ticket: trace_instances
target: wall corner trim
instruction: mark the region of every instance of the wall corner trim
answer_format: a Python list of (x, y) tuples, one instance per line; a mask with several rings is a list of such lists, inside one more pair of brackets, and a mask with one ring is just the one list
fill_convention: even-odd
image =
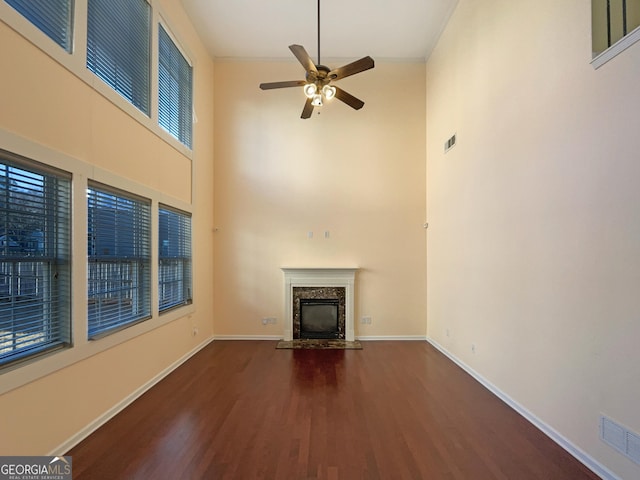
[(618, 476), (571, 442), (558, 432), (537, 417), (528, 410), (499, 389), (431, 338), (427, 337), (426, 341), (456, 364), (491, 392), (512, 408), (565, 450), (588, 468), (605, 480), (622, 480)]

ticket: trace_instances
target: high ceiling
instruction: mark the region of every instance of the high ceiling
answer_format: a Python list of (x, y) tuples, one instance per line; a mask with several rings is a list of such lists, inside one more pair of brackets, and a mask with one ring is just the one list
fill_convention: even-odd
[[(375, 59), (422, 60), (427, 59), (458, 0), (321, 0), (321, 58), (359, 58), (368, 54)], [(212, 56), (216, 58), (273, 59), (293, 59), (287, 47), (291, 44), (302, 44), (313, 58), (317, 62), (317, 0), (181, 0), (184, 6)]]

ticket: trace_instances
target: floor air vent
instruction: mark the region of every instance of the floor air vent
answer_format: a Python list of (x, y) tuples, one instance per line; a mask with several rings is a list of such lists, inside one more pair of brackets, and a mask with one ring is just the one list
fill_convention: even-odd
[(630, 431), (621, 425), (606, 417), (602, 416), (601, 418), (600, 433), (601, 439), (606, 443), (636, 463), (640, 465), (640, 435)]

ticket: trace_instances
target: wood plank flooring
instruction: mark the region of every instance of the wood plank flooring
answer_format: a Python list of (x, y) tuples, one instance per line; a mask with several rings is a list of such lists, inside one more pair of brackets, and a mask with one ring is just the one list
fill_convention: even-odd
[(363, 350), (276, 350), (274, 341), (215, 341), (72, 450), (74, 479), (329, 479), (379, 479), (480, 480), (489, 479), (534, 480), (595, 479), (599, 478), (426, 342), (365, 342)]

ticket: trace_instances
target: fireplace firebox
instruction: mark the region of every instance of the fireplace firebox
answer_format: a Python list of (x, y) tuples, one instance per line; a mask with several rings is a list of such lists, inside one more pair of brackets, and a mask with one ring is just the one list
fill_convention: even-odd
[(292, 295), (293, 299), (292, 311), (293, 317), (293, 339), (345, 339), (345, 287), (294, 287)]
[(336, 339), (340, 337), (339, 322), (339, 299), (308, 299), (302, 298), (300, 301), (300, 339)]

